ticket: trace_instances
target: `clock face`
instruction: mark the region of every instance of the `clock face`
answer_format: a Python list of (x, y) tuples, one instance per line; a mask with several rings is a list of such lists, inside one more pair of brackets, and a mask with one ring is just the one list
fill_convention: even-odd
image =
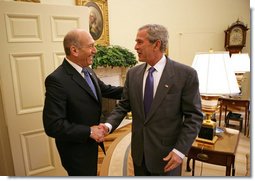
[(240, 27), (236, 27), (232, 29), (230, 33), (229, 44), (231, 46), (233, 46), (242, 45), (243, 41), (243, 36), (242, 29)]

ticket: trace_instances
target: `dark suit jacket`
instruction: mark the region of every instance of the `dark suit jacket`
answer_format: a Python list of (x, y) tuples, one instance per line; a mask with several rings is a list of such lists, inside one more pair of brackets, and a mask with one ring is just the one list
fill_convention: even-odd
[(98, 144), (94, 140), (90, 138), (90, 126), (97, 125), (99, 124), (102, 108), (102, 96), (108, 98), (120, 99), (123, 88), (121, 87), (113, 87), (109, 85), (106, 85), (98, 79), (94, 72), (90, 68), (89, 70), (92, 76), (91, 78), (95, 86), (99, 100), (96, 99), (85, 79), (65, 60), (64, 60), (62, 65), (61, 65), (45, 79), (46, 93), (45, 103), (43, 113), (43, 121), (46, 134), (51, 137), (55, 138), (57, 147), (61, 158), (62, 164), (68, 173), (76, 175), (97, 175), (97, 170)]
[(166, 163), (162, 159), (174, 148), (175, 148), (184, 154), (187, 154), (200, 129), (203, 118), (199, 89), (199, 84), (196, 71), (190, 67), (171, 60), (167, 58), (167, 62), (162, 74), (150, 111), (146, 119), (144, 114), (142, 84), (143, 86), (143, 76), (146, 68), (146, 64), (139, 65), (134, 67), (128, 71), (125, 86), (123, 91), (124, 97), (119, 103), (118, 107), (112, 112), (107, 121), (113, 126), (113, 131), (117, 127), (122, 120), (125, 112), (132, 111), (132, 127), (131, 150), (133, 161), (140, 166), (144, 155), (147, 167), (151, 173), (162, 173)]

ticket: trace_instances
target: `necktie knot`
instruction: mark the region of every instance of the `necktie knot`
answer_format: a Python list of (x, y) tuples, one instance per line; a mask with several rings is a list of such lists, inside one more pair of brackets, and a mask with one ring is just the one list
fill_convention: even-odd
[(82, 72), (83, 72), (85, 76), (88, 76), (89, 73), (87, 69), (86, 68), (82, 68)]
[(150, 75), (151, 74), (156, 70), (154, 67), (153, 67), (150, 67), (148, 70)]

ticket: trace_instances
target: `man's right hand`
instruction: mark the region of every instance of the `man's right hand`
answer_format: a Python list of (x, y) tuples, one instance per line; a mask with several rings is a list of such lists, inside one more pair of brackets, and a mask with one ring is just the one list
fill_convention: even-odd
[(105, 137), (108, 133), (109, 135), (109, 128), (105, 125), (107, 124), (101, 123), (99, 125), (100, 128), (104, 129), (105, 133), (104, 132)]
[(99, 125), (95, 125), (90, 127), (91, 131), (90, 137), (96, 141), (98, 142), (102, 142), (104, 141), (104, 137), (107, 133), (105, 130), (105, 128)]

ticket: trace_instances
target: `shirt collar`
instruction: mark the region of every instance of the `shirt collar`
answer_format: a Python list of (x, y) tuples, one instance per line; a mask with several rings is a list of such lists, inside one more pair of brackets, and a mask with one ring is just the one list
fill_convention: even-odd
[(75, 68), (80, 74), (82, 71), (82, 67), (81, 67), (78, 65), (74, 63), (67, 58), (65, 56), (65, 58), (68, 62), (68, 63), (72, 64), (70, 65), (74, 67), (72, 68)]
[[(163, 72), (163, 70), (165, 66), (166, 62), (166, 57), (163, 55), (161, 59), (153, 66), (157, 72)], [(146, 71), (148, 71), (148, 70), (151, 66), (148, 64), (147, 63)]]

